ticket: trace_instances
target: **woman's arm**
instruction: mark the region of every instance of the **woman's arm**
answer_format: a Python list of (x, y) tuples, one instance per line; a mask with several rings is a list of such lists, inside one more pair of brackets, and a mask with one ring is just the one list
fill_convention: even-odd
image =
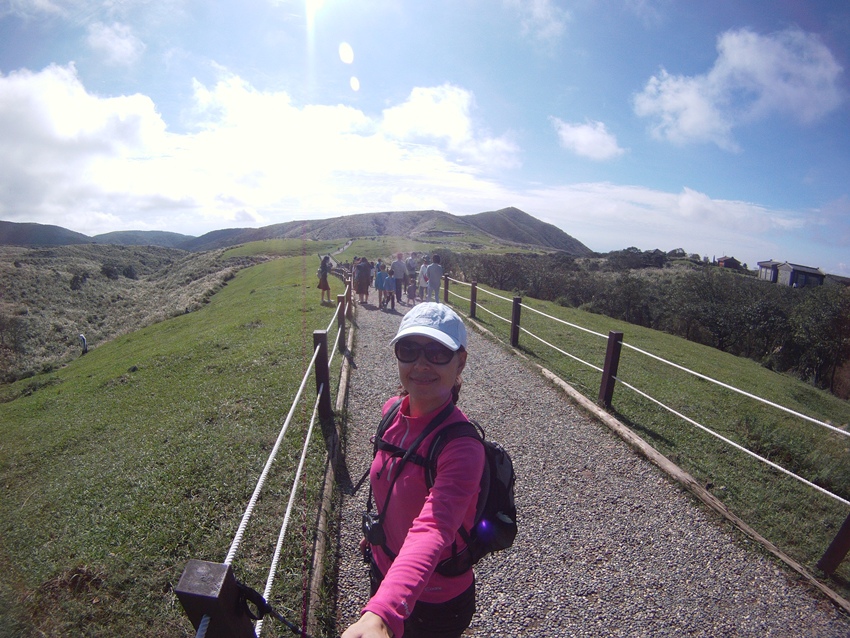
[(353, 624), (342, 634), (341, 638), (393, 638), (393, 633), (381, 617), (371, 612), (366, 611), (358, 621)]

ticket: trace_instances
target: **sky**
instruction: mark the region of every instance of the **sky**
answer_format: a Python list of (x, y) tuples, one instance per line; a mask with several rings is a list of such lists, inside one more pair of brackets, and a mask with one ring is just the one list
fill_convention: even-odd
[(829, 273), (850, 276), (850, 2), (828, 0), (111, 0), (0, 0), (0, 220), (58, 225), (88, 235), (123, 230), (163, 230), (197, 236), (210, 231), (369, 212), (435, 209), (462, 216), (514, 206), (565, 231), (595, 251), (677, 249), (710, 257), (733, 256), (751, 268), (768, 259), (818, 267)]

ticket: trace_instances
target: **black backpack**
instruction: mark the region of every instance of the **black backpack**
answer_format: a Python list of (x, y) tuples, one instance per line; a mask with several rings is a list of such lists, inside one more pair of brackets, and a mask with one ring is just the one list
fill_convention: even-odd
[[(384, 441), (381, 437), (396, 417), (401, 404), (400, 398), (386, 413), (379, 424), (374, 442), (374, 455), (380, 449), (402, 458), (394, 469), (395, 477), (400, 474), (403, 464), (409, 460), (424, 467), (426, 484), (429, 491), (433, 486), (436, 474), (438, 456), (447, 443), (459, 437), (473, 437), (482, 442), (485, 452), (485, 462), (474, 522), (471, 531), (460, 526), (458, 533), (467, 545), (465, 550), (458, 552), (454, 543), (452, 556), (438, 563), (436, 571), (445, 576), (455, 576), (466, 572), (483, 557), (490, 553), (506, 549), (512, 545), (517, 532), (516, 511), (514, 496), (515, 474), (510, 456), (501, 445), (487, 440), (483, 428), (476, 422), (462, 421), (448, 425), (435, 436), (425, 457), (414, 453), (423, 439), (439, 426), (452, 410), (444, 410), (424, 431), (409, 449), (400, 448)], [(384, 543), (379, 543), (387, 555), (394, 559), (395, 555)], [(367, 508), (372, 508), (371, 488)], [(386, 513), (391, 488), (383, 510)], [(364, 518), (371, 515), (373, 522), (375, 516), (368, 511)]]

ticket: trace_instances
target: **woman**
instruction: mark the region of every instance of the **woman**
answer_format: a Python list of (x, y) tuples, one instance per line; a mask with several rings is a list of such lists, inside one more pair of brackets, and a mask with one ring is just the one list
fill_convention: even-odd
[(420, 299), (425, 300), (425, 296), (428, 282), (427, 275), (427, 269), (430, 264), (429, 257), (425, 256), (422, 261), (417, 280), (418, 290)]
[[(462, 526), (469, 530), (473, 523), (484, 462), (483, 446), (475, 438), (461, 437), (450, 440), (439, 454), (433, 487), (427, 491), (423, 466), (410, 462), (404, 464), (398, 477), (392, 472), (399, 458), (379, 449), (370, 470), (370, 483), (385, 540), (381, 543), (360, 542), (365, 555), (371, 562), (372, 581), (371, 598), (362, 611), (362, 617), (342, 634), (342, 638), (457, 638), (468, 627), (475, 609), (474, 573), (470, 570), (450, 577), (436, 571), (438, 563), (466, 547), (457, 530)], [(432, 439), (444, 427), (467, 418), (455, 406), (467, 357), (467, 334), (462, 320), (446, 305), (423, 302), (407, 312), (392, 343), (397, 360), (402, 399), (398, 413), (381, 438), (389, 444), (406, 450), (432, 422), (443, 418), (439, 426), (421, 441), (417, 453), (426, 455)], [(387, 413), (399, 399), (394, 397), (385, 403), (382, 412)]]
[(327, 302), (332, 303), (330, 292), (330, 287), (328, 281), (328, 276), (331, 270), (330, 258), (327, 254), (322, 260), (319, 270), (319, 282), (317, 287), (323, 292), (321, 292), (322, 298), (320, 303), (325, 304), (325, 294), (327, 294)]
[(356, 266), (354, 274), (355, 290), (358, 295), (359, 303), (363, 304), (368, 302), (369, 287), (371, 276), (371, 266), (366, 257), (362, 257)]

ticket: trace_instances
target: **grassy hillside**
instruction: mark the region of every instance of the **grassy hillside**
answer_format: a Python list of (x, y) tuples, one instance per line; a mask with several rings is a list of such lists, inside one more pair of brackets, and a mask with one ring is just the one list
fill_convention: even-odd
[(57, 226), (32, 223), (19, 223), (0, 220), (0, 245), (19, 246), (55, 246), (87, 243), (92, 240), (88, 236)]
[[(45, 636), (190, 636), (194, 633), (172, 591), (188, 558), (222, 561), (312, 353), (312, 330), (326, 328), (334, 309), (320, 306), (312, 259), (295, 257), (271, 261), (241, 271), (199, 311), (169, 319), (99, 346), (61, 370), (0, 387), (0, 539), (0, 557), (6, 573), (0, 584), (0, 636)], [(308, 416), (306, 407), (290, 430), (234, 566), (240, 579), (262, 590)], [(299, 536), (301, 525), (312, 525), (316, 495), (315, 480), (299, 496), (274, 599), (284, 608), (298, 608), (301, 600), (301, 572), (310, 552), (308, 540)], [(313, 443), (312, 463), (321, 463), (324, 448), (320, 435)], [(343, 291), (339, 281), (331, 281), (334, 295)]]
[[(739, 452), (618, 383), (613, 397), (612, 412), (651, 445), (685, 469), (746, 522), (816, 574), (816, 564), (850, 511), (843, 505)], [(850, 439), (690, 375), (624, 347), (617, 377), (707, 427), (850, 501)], [(612, 330), (624, 332), (624, 342), (755, 395), (847, 430), (850, 420), (850, 404), (791, 377), (767, 370), (751, 360), (740, 358), (666, 334), (556, 304), (527, 299), (523, 303), (551, 315), (606, 336)], [(558, 323), (523, 308), (521, 322), (523, 328), (572, 355), (601, 369), (604, 363), (607, 339)], [(550, 369), (595, 402), (598, 396), (601, 373), (561, 354), (522, 331), (519, 346), (534, 362)], [(479, 309), (478, 321), (508, 343), (510, 325)], [(478, 291), (478, 302), (509, 320), (512, 304)], [(846, 560), (830, 585), (846, 597), (850, 596), (850, 564)], [(468, 298), (468, 288), (454, 284), (456, 292)], [(460, 302), (460, 310), (468, 312), (468, 302)], [(512, 298), (512, 293), (496, 291), (503, 296)]]
[(269, 240), (290, 239), (302, 241), (346, 241), (353, 238), (381, 238), (404, 237), (417, 242), (434, 242), (444, 247), (459, 250), (465, 247), (497, 246), (499, 250), (535, 247), (539, 250), (561, 249), (576, 255), (590, 254), (589, 249), (571, 236), (554, 226), (546, 224), (519, 210), (511, 208), (491, 213), (462, 217), (439, 211), (401, 211), (357, 214), (333, 218), (290, 222), (253, 229), (230, 229), (215, 231), (186, 242), (181, 247), (190, 250), (212, 250), (240, 244)]
[(85, 244), (76, 246), (30, 249), (0, 246), (0, 356), (0, 382), (13, 380), (49, 369), (80, 354), (78, 335), (84, 334), (91, 348), (116, 336), (176, 315), (198, 310), (236, 271), (258, 259), (223, 258), (220, 251), (201, 254), (155, 247), (129, 247)]
[(468, 216), (463, 219), (472, 225), (498, 237), (509, 237), (516, 242), (564, 251), (574, 256), (589, 256), (593, 252), (576, 239), (565, 233), (555, 226), (541, 221), (515, 208), (511, 207), (502, 210), (486, 212)]

